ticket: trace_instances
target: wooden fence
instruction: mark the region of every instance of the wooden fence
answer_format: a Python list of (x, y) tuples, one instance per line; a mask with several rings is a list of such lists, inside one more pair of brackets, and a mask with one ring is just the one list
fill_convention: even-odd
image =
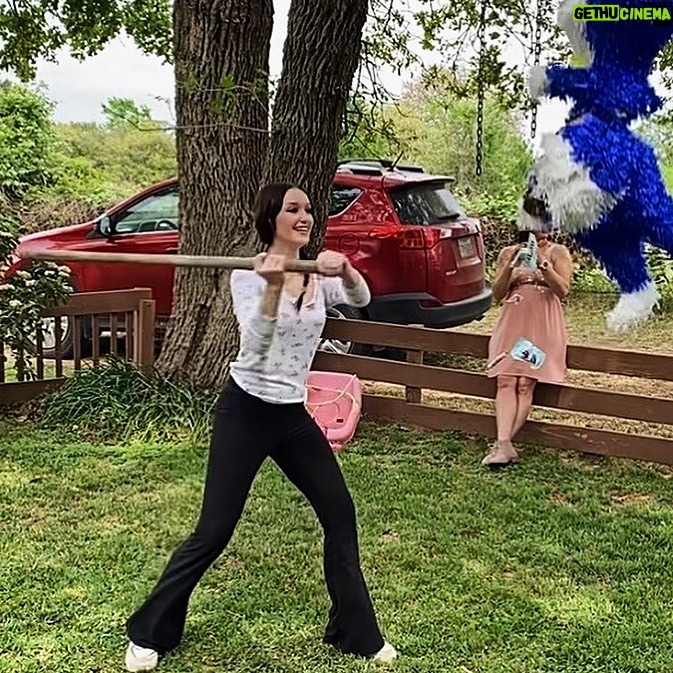
[[(404, 386), (405, 397), (388, 394), (364, 394), (364, 412), (368, 418), (434, 430), (454, 429), (495, 438), (495, 419), (492, 413), (440, 407), (422, 403), (422, 390), (450, 393), (476, 400), (493, 400), (497, 383), (482, 372), (423, 364), (424, 353), (445, 353), (481, 358), (486, 363), (488, 338), (484, 335), (339, 319), (328, 319), (323, 337), (407, 350), (407, 362), (399, 362), (376, 358), (318, 352), (313, 363), (313, 369), (356, 373), (362, 380)], [(148, 289), (115, 292), (85, 293), (73, 296), (67, 306), (45, 314), (54, 318), (70, 317), (74, 327), (72, 349), (72, 368), (76, 370), (82, 367), (82, 322), (91, 320), (91, 360), (94, 366), (100, 361), (100, 320), (109, 315), (110, 351), (116, 354), (121, 315), (125, 330), (125, 356), (143, 365), (154, 364), (155, 305)], [(673, 439), (636, 432), (624, 432), (556, 421), (533, 420), (527, 422), (517, 439), (546, 446), (669, 464), (673, 464)], [(673, 399), (570, 385), (539, 384), (535, 390), (534, 406), (561, 412), (579, 412), (614, 419), (673, 426)], [(673, 382), (673, 356), (570, 345), (568, 351), (569, 369)], [(37, 381), (5, 383), (5, 364), (0, 362), (0, 405), (22, 402), (61, 385), (65, 381), (61, 351), (60, 321), (56, 320), (56, 351), (52, 377), (45, 376), (44, 358), (38, 345), (36, 360)]]
[[(65, 382), (64, 369), (64, 348), (71, 349), (72, 370), (76, 371), (82, 369), (84, 321), (90, 334), (90, 359), (93, 366), (99, 366), (101, 355), (101, 327), (104, 320), (110, 334), (110, 353), (118, 355), (120, 335), (124, 331), (123, 353), (125, 357), (141, 365), (151, 366), (154, 362), (155, 306), (150, 289), (137, 288), (130, 290), (82, 293), (73, 295), (65, 306), (44, 312), (44, 318), (54, 318), (54, 341), (53, 357), (47, 360), (44, 353), (41, 333), (37, 335), (36, 352), (33, 356), (36, 379), (7, 382), (7, 363), (0, 357), (0, 406), (22, 403), (46, 392), (57, 389)], [(65, 317), (72, 333), (67, 337), (65, 345), (62, 323)], [(4, 344), (0, 343), (0, 353), (4, 352)], [(18, 379), (26, 378), (19, 372)], [(54, 362), (45, 368), (45, 362)]]
[[(472, 356), (483, 359), (485, 372), (488, 336), (359, 321), (329, 319), (325, 328), (324, 337), (403, 349), (408, 352), (407, 362), (396, 362), (359, 356), (318, 353), (313, 364), (313, 369), (354, 373), (361, 379), (405, 386), (405, 398), (376, 394), (364, 394), (363, 412), (370, 418), (434, 430), (455, 429), (495, 438), (495, 418), (493, 414), (432, 406), (421, 402), (421, 391), (425, 389), (453, 393), (470, 398), (494, 399), (497, 383), (485, 373), (423, 365), (423, 352), (440, 352)], [(669, 464), (673, 464), (673, 440), (662, 437), (592, 428), (556, 422), (528, 421), (517, 438), (523, 441), (558, 448)], [(535, 389), (534, 406), (568, 412), (580, 412), (607, 417), (668, 425), (673, 425), (673, 399), (669, 399), (567, 385), (540, 384)], [(673, 382), (673, 356), (570, 345), (567, 360), (570, 369)]]

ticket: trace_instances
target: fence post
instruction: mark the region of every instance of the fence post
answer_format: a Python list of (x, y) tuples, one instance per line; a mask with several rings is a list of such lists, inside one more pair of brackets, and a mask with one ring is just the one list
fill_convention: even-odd
[(154, 363), (155, 323), (155, 315), (156, 309), (154, 300), (144, 299), (139, 302), (138, 310), (134, 314), (134, 361), (142, 367), (152, 367)]
[[(420, 387), (405, 386), (405, 393), (406, 401), (410, 403), (421, 404), (422, 390)], [(419, 350), (406, 350), (406, 359), (408, 363), (419, 364), (423, 364), (424, 352)], [(410, 325), (410, 327), (423, 327), (423, 325)]]

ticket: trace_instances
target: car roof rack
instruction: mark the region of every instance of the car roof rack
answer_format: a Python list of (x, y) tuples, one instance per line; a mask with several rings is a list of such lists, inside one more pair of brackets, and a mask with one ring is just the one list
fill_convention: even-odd
[(413, 165), (402, 165), (388, 159), (376, 159), (354, 158), (349, 158), (338, 161), (337, 167), (343, 167), (348, 166), (351, 170), (356, 167), (356, 172), (363, 172), (376, 175), (383, 174), (384, 170), (388, 171), (397, 170), (410, 172), (425, 173), (425, 171), (422, 167)]
[(372, 164), (367, 164), (358, 162), (340, 161), (337, 166), (337, 171), (342, 170), (346, 170), (356, 174), (383, 176), (384, 172), (382, 167)]

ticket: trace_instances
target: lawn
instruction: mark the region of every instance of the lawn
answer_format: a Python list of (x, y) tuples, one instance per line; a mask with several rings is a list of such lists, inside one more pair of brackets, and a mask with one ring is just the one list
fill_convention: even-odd
[[(363, 565), (385, 634), (401, 651), (396, 671), (412, 673), (628, 673), (673, 671), (670, 559), (673, 552), (673, 492), (668, 468), (529, 449), (521, 465), (495, 474), (478, 465), (487, 444), (450, 433), (431, 434), (365, 423), (339, 458), (358, 507)], [(91, 445), (26, 425), (3, 423), (0, 434), (0, 673), (105, 673), (122, 671), (125, 618), (151, 587), (172, 548), (189, 532), (199, 508), (205, 448), (187, 445)], [(322, 578), (320, 531), (308, 506), (269, 463), (259, 475), (232, 543), (195, 592), (183, 645), (160, 666), (167, 673), (223, 672), (332, 673), (379, 670), (374, 664), (339, 655), (319, 643), (328, 606)]]

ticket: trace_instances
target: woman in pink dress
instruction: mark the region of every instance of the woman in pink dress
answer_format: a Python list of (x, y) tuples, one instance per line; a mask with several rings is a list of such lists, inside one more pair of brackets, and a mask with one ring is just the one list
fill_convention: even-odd
[(566, 376), (566, 329), (561, 301), (568, 295), (572, 271), (572, 259), (566, 246), (550, 242), (547, 234), (537, 232), (537, 269), (531, 269), (519, 263), (525, 246), (520, 244), (505, 247), (499, 254), (493, 289), (494, 300), (502, 306), (501, 315), (489, 342), (488, 377), (497, 377), (497, 391), (495, 401), (497, 440), (490, 452), (481, 463), (495, 468), (517, 461), (519, 455), (511, 442), (525, 422), (531, 410), (534, 389), (537, 382), (562, 383)]

